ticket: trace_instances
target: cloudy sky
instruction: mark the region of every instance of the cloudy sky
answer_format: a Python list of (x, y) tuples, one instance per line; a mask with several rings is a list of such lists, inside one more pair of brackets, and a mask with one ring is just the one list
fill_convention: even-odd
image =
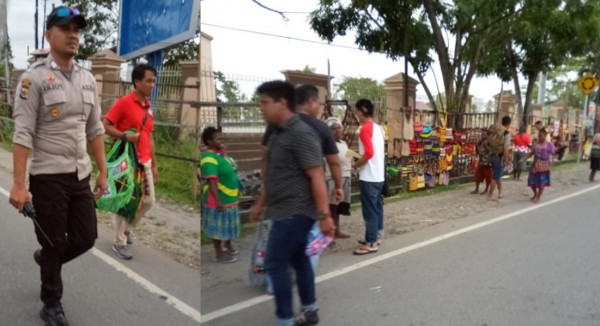
[[(327, 60), (330, 60), (331, 73), (338, 81), (343, 76), (368, 77), (381, 81), (403, 70), (403, 62), (394, 62), (379, 54), (372, 54), (352, 48), (357, 48), (352, 34), (342, 38), (336, 38), (332, 43), (343, 47), (331, 46), (320, 40), (316, 33), (310, 30), (307, 20), (307, 13), (315, 9), (318, 4), (318, 0), (288, 1), (266, 0), (259, 1), (264, 5), (280, 11), (286, 12), (287, 22), (278, 14), (260, 7), (251, 0), (202, 0), (201, 5), (201, 30), (214, 37), (212, 44), (213, 68), (229, 74), (273, 78), (283, 78), (279, 71), (301, 69), (306, 65), (316, 68), (317, 73), (327, 74)], [(35, 0), (8, 0), (8, 26), (14, 57), (13, 64), (19, 68), (26, 68), (27, 46), (32, 51), (34, 47), (34, 22)], [(472, 94), (487, 101), (500, 91), (500, 81), (495, 78), (474, 79), (471, 88)], [(436, 91), (434, 74), (430, 71), (425, 80), (435, 95)], [(40, 38), (42, 34), (43, 16), (43, 0), (40, 0)], [(441, 73), (435, 64), (434, 69), (437, 79), (441, 82)], [(281, 36), (279, 37), (239, 31), (245, 30)], [(52, 3), (59, 5), (60, 1), (48, 1), (48, 13)], [(423, 87), (418, 87), (418, 93), (424, 95)], [(512, 89), (512, 84), (504, 84), (505, 89)], [(313, 41), (309, 42), (298, 41), (293, 38)]]

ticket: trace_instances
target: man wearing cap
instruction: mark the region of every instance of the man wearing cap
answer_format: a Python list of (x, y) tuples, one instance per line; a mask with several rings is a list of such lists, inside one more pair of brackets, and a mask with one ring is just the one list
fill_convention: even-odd
[[(15, 124), (13, 156), (14, 178), (9, 201), (21, 213), (25, 203), (32, 201), (40, 227), (35, 229), (40, 248), (34, 252), (35, 262), (40, 266), (41, 282), (41, 299), (44, 304), (39, 316), (49, 325), (68, 325), (61, 303), (63, 289), (61, 266), (92, 248), (97, 237), (97, 223), (94, 199), (100, 197), (107, 187), (107, 176), (103, 138), (104, 129), (100, 118), (101, 114), (94, 76), (73, 61), (79, 49), (79, 30), (86, 27), (86, 20), (77, 9), (61, 6), (53, 9), (47, 19), (45, 36), (50, 44), (50, 53), (47, 58), (34, 63), (22, 76), (17, 87), (13, 116)], [(90, 183), (92, 164), (85, 144), (89, 142), (99, 171), (96, 181), (97, 193), (92, 193)], [(33, 150), (29, 172), (29, 190), (25, 184), (27, 159), (29, 151)], [(51, 243), (44, 236), (40, 228), (47, 234)]]

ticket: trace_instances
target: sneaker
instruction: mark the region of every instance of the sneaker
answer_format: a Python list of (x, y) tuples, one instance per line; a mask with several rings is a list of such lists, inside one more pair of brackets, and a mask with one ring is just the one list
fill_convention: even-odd
[(124, 234), (126, 235), (127, 239), (127, 243), (128, 245), (132, 245), (133, 243), (133, 236), (132, 232), (129, 231), (125, 231)]
[(126, 245), (113, 245), (112, 249), (116, 254), (119, 258), (126, 260), (131, 260), (133, 257), (131, 253), (129, 251)]
[(45, 321), (45, 326), (68, 326), (69, 324), (65, 316), (64, 312), (60, 303), (54, 304), (45, 304), (41, 311), (40, 310), (40, 315), (41, 319)]
[(317, 312), (319, 310), (313, 310), (311, 311), (307, 310), (303, 310), (297, 315), (296, 316), (294, 320), (294, 325), (297, 326), (304, 326), (317, 325), (319, 322), (319, 318)]
[(41, 249), (36, 249), (33, 254), (34, 261), (35, 261), (38, 266), (41, 266)]

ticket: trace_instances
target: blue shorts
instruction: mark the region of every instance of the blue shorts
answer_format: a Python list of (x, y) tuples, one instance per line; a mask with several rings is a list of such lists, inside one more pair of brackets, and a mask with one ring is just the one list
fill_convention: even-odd
[(493, 177), (492, 175), (493, 180), (498, 181), (503, 177), (504, 171), (502, 163), (502, 159), (497, 155), (490, 155), (489, 160), (490, 165), (492, 169), (492, 171)]

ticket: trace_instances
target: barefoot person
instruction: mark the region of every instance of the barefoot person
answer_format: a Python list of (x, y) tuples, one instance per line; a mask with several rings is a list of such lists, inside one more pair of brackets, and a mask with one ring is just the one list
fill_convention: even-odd
[(206, 182), (202, 190), (202, 225), (205, 233), (212, 241), (215, 251), (215, 262), (230, 263), (236, 261), (237, 250), (232, 247), (232, 240), (240, 236), (240, 219), (238, 203), (239, 189), (239, 181), (236, 170), (236, 165), (232, 158), (226, 154), (222, 133), (214, 127), (206, 127), (202, 134), (202, 141), (208, 149), (202, 154), (200, 162), (201, 176)]
[(328, 165), (326, 172), (326, 180), (328, 187), (328, 192), (330, 194), (330, 209), (336, 227), (335, 238), (340, 239), (345, 239), (351, 236), (340, 231), (340, 215), (350, 216), (350, 201), (351, 163), (352, 165), (351, 158), (347, 155), (348, 151), (348, 146), (342, 138), (343, 136), (343, 129), (341, 120), (335, 117), (331, 117), (326, 120), (327, 125), (330, 127), (336, 142), (341, 169), (343, 182), (344, 198), (339, 202), (334, 196), (335, 183), (332, 177), (331, 172)]
[(504, 138), (501, 132), (496, 125), (494, 125), (489, 127), (489, 134), (486, 142), (489, 149), (489, 160), (490, 166), (492, 170), (492, 178), (487, 196), (488, 200), (493, 200), (493, 195), (496, 187), (500, 187), (500, 181), (504, 173), (502, 163), (502, 156), (504, 152)]
[[(538, 139), (532, 146), (532, 152), (527, 156), (529, 157), (534, 156), (534, 161), (532, 167), (529, 173), (528, 181), (528, 185), (533, 191), (533, 196), (531, 199), (532, 202), (537, 203), (539, 202), (546, 186), (550, 186), (550, 169), (553, 156), (556, 152), (556, 148), (552, 142), (546, 140), (547, 132), (545, 129), (541, 129), (538, 134)], [(526, 160), (527, 158), (522, 159)]]
[(492, 168), (490, 167), (489, 158), (490, 153), (489, 146), (487, 139), (490, 133), (490, 127), (485, 132), (483, 137), (477, 145), (477, 153), (479, 157), (479, 161), (477, 167), (474, 179), (475, 183), (475, 190), (472, 191), (471, 194), (479, 194), (479, 189), (481, 182), (485, 181), (486, 186), (484, 191), (481, 192), (481, 195), (485, 195), (488, 192), (492, 177)]

